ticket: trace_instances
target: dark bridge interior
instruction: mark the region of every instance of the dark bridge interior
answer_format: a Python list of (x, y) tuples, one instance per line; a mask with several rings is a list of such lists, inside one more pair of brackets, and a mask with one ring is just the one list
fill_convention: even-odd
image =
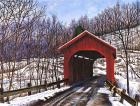
[(95, 60), (99, 58), (104, 58), (104, 56), (102, 56), (99, 52), (95, 51), (80, 51), (76, 53), (75, 53), (71, 59), (70, 65), (71, 69), (70, 68), (71, 72), (71, 79), (72, 83), (81, 81), (92, 77), (93, 75), (93, 65)]

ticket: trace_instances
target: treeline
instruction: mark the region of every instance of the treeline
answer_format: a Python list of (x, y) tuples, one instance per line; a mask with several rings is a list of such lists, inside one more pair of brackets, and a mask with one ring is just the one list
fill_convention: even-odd
[(71, 28), (75, 29), (76, 27), (80, 25), (81, 26), (85, 29), (95, 34), (96, 35), (101, 36), (108, 33), (119, 30), (128, 28), (132, 28), (138, 25), (140, 25), (140, 2), (138, 1), (135, 2), (131, 4), (120, 4), (119, 2), (113, 7), (104, 9), (103, 11), (96, 16), (90, 19), (85, 15), (86, 16), (81, 17), (78, 21), (72, 20), (71, 24)]
[(46, 18), (46, 12), (44, 12), (48, 9), (45, 7), (39, 7), (37, 2), (33, 0), (1, 0), (0, 3), (0, 53), (0, 60), (3, 61), (8, 61), (19, 60), (19, 61), (24, 58), (28, 58), (39, 57), (43, 57), (47, 56), (50, 57), (54, 56), (56, 52), (55, 52), (63, 40), (64, 42), (67, 37), (67, 31), (66, 27), (59, 22), (56, 16), (53, 16), (49, 18)]

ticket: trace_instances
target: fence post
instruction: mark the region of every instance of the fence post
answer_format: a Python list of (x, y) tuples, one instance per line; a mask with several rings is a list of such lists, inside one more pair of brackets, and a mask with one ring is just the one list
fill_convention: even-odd
[(60, 89), (60, 81), (59, 83), (60, 79), (58, 78), (57, 88)]
[(3, 92), (3, 88), (0, 88), (0, 102), (3, 103), (4, 103)]
[(9, 103), (9, 95), (6, 99), (7, 103)]
[(114, 87), (113, 93), (113, 97), (117, 96), (116, 95), (116, 87)]
[(47, 81), (45, 80), (44, 82), (45, 86), (45, 90), (47, 90)]
[[(27, 87), (30, 88), (31, 87), (31, 83), (27, 83)], [(28, 95), (31, 95), (31, 91), (30, 92), (29, 90)]]
[(139, 97), (140, 96), (136, 94), (135, 96), (136, 104), (135, 106), (138, 106)]
[(109, 87), (110, 92), (112, 88), (110, 84)]
[(114, 85), (115, 86), (114, 89), (113, 95), (115, 98), (116, 95), (117, 83), (115, 80)]
[(123, 103), (123, 99), (124, 100), (122, 96), (122, 94), (125, 94), (126, 92), (126, 90), (124, 88), (121, 92), (121, 97), (120, 102)]

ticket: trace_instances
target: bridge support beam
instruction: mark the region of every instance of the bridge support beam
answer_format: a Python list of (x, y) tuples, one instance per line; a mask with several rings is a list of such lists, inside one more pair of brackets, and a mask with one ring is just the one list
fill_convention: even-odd
[(107, 76), (107, 80), (111, 81), (113, 84), (115, 82), (114, 73), (114, 69), (115, 59), (112, 57), (108, 58), (106, 60), (107, 67), (106, 65), (107, 72), (106, 76), (107, 74), (106, 78)]

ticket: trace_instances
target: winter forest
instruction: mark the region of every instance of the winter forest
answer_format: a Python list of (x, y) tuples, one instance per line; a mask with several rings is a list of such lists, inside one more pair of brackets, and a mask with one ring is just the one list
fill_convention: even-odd
[[(117, 58), (116, 62), (117, 64), (115, 72), (116, 75), (124, 75), (128, 80), (130, 76), (132, 79), (136, 79), (136, 81), (140, 81), (140, 19), (140, 4), (139, 0), (135, 2), (131, 3), (121, 4), (118, 2), (112, 7), (106, 8), (100, 13), (94, 17), (89, 18), (86, 14), (77, 20), (73, 19), (68, 25), (64, 24), (57, 17), (57, 15), (53, 15), (48, 18), (47, 11), (47, 5), (40, 7), (37, 0), (0, 0), (0, 86), (1, 90), (5, 91), (16, 90), (22, 88), (26, 88), (28, 83), (32, 85), (40, 85), (46, 83), (54, 82), (63, 79), (63, 55), (58, 52), (58, 48), (65, 43), (70, 40), (79, 33), (77, 32), (81, 29), (89, 31), (117, 48)], [(118, 63), (123, 60), (123, 64)], [(124, 72), (123, 74), (119, 72)]]

